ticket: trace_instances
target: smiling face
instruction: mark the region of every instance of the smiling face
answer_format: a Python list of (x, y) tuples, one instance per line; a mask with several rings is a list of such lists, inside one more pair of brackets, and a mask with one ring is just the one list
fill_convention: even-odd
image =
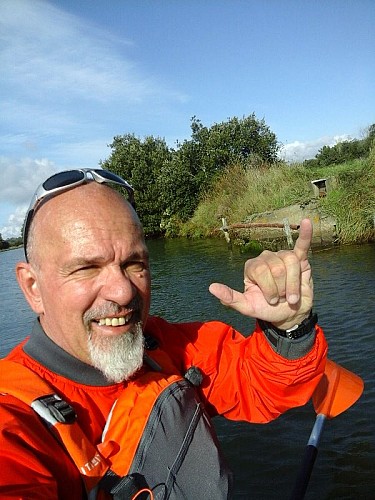
[[(47, 335), (57, 344), (73, 356), (89, 364), (96, 364), (97, 351), (119, 351), (118, 342), (132, 345), (135, 338), (138, 343), (136, 350), (140, 351), (139, 324), (146, 321), (150, 303), (150, 278), (148, 254), (139, 220), (130, 205), (111, 188), (91, 182), (61, 194), (50, 200), (37, 211), (33, 225), (31, 264), (22, 263), (18, 265), (17, 271), (19, 282), (33, 310), (39, 315), (41, 324)], [(130, 358), (134, 357), (134, 353), (130, 353)]]

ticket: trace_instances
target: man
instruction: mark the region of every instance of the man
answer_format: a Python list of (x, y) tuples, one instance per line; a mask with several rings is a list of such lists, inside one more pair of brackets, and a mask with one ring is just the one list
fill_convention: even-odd
[[(306, 404), (324, 370), (326, 342), (312, 312), (313, 292), (310, 266), (307, 259), (312, 233), (311, 222), (302, 220), (300, 234), (293, 251), (265, 252), (245, 263), (245, 290), (242, 294), (216, 282), (209, 289), (222, 303), (258, 320), (255, 332), (248, 339), (220, 322), (175, 324), (148, 315), (150, 303), (150, 274), (148, 254), (140, 222), (130, 203), (112, 187), (122, 186), (132, 199), (132, 189), (125, 181), (108, 171), (84, 169), (55, 174), (38, 188), (29, 210), (24, 229), (26, 260), (16, 266), (17, 279), (28, 302), (38, 317), (30, 337), (14, 349), (0, 365), (8, 385), (0, 382), (0, 498), (49, 498), (75, 499), (110, 494), (115, 498), (220, 499), (232, 496), (232, 478), (213, 430), (210, 417), (220, 414), (230, 419), (266, 423), (291, 407)], [(42, 403), (53, 413), (70, 414), (66, 422), (51, 428), (46, 423), (45, 409), (37, 411), (40, 400), (33, 394), (31, 408), (26, 397), (47, 383), (59, 404)], [(94, 458), (79, 457), (87, 449), (94, 449)]]

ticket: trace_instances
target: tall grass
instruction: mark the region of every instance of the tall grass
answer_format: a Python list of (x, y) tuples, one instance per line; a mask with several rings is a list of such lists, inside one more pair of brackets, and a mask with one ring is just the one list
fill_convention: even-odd
[(373, 148), (368, 159), (362, 161), (351, 162), (346, 164), (346, 168), (336, 173), (337, 185), (336, 189), (329, 193), (326, 198), (322, 199), (320, 204), (323, 211), (335, 217), (337, 222), (337, 232), (339, 241), (344, 244), (351, 243), (360, 243), (369, 241), (374, 238), (375, 210), (375, 148)]
[(230, 165), (217, 180), (211, 190), (197, 208), (194, 215), (181, 229), (181, 235), (196, 237), (201, 236), (212, 236), (221, 224), (221, 218), (225, 217), (228, 223), (235, 223), (246, 219), (254, 214), (277, 209), (292, 204), (307, 200), (310, 194), (308, 181), (309, 177), (306, 169), (299, 165), (291, 166), (281, 163), (276, 166), (268, 166), (264, 165), (260, 168), (245, 169), (241, 164)]
[(255, 214), (273, 210), (298, 203), (307, 203), (311, 198), (310, 181), (319, 178), (335, 177), (336, 181), (334, 189), (319, 201), (321, 211), (335, 217), (337, 221), (338, 237), (341, 243), (351, 243), (368, 241), (374, 238), (375, 193), (375, 148), (368, 159), (355, 161), (329, 167), (309, 168), (301, 164), (289, 165), (283, 162), (272, 166), (262, 165), (258, 168), (247, 168), (240, 164), (230, 165), (216, 181), (210, 191), (199, 205), (192, 218), (180, 227), (179, 234), (192, 237), (205, 237), (215, 235), (221, 224), (221, 218), (226, 217), (228, 224), (249, 220)]

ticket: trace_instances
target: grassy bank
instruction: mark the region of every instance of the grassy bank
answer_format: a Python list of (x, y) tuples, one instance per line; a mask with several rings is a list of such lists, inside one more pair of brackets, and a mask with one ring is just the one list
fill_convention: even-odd
[(333, 187), (324, 198), (319, 199), (320, 212), (333, 216), (337, 222), (338, 241), (342, 244), (361, 243), (374, 240), (375, 194), (375, 148), (373, 148), (368, 158), (326, 167), (314, 168), (299, 164), (290, 165), (283, 162), (273, 166), (263, 165), (257, 168), (246, 169), (240, 164), (230, 166), (216, 182), (211, 190), (197, 208), (193, 217), (186, 223), (180, 226), (178, 232), (180, 236), (197, 237), (208, 237), (217, 235), (217, 230), (221, 225), (221, 218), (225, 217), (229, 224), (243, 221), (253, 214), (270, 211), (298, 203), (306, 203), (311, 199), (310, 180), (322, 178), (334, 178)]

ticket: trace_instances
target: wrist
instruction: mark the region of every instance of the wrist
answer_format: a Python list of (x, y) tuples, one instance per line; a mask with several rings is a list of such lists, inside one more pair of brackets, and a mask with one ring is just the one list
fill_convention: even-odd
[(315, 328), (318, 319), (317, 314), (310, 311), (309, 315), (303, 319), (298, 323), (292, 322), (289, 327), (289, 323), (284, 323), (281, 325), (285, 328), (280, 328), (280, 326), (264, 321), (258, 320), (259, 325), (266, 334), (268, 333), (276, 334), (281, 337), (292, 339), (297, 339), (312, 332)]
[(273, 326), (274, 328), (279, 330), (286, 331), (290, 329), (294, 329), (297, 326), (301, 324), (306, 320), (310, 318), (312, 314), (312, 310), (310, 310), (306, 312), (295, 317), (291, 320), (288, 320), (280, 322), (266, 322)]

